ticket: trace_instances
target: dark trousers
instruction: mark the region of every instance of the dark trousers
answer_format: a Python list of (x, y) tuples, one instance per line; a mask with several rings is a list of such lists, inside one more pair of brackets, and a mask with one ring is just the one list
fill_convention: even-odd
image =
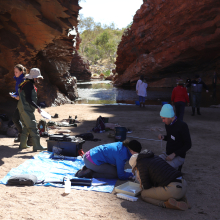
[(192, 107), (193, 107), (196, 108), (194, 107), (200, 108), (201, 98), (201, 93), (194, 93), (193, 91), (192, 96)]
[(175, 102), (176, 115), (179, 120), (183, 121), (184, 112), (185, 108), (185, 102), (179, 101), (180, 102)]
[(16, 127), (18, 131), (18, 133), (20, 133), (21, 135), (22, 131), (22, 124), (20, 120), (20, 116), (18, 108), (17, 107), (12, 117), (12, 120)]

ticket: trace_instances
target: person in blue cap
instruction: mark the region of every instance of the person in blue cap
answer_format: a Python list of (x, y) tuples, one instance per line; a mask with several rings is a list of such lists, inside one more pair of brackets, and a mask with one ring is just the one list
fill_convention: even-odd
[(178, 120), (174, 113), (173, 107), (169, 104), (164, 104), (161, 109), (160, 114), (163, 123), (165, 123), (165, 127), (167, 134), (165, 135), (159, 134), (158, 137), (161, 140), (167, 141), (166, 148), (166, 152), (162, 153), (164, 154), (159, 155), (162, 159), (166, 160), (170, 165), (176, 169), (177, 169), (182, 166), (185, 160), (186, 152), (191, 148), (192, 142), (191, 144), (191, 139), (188, 127), (186, 123), (180, 120)]

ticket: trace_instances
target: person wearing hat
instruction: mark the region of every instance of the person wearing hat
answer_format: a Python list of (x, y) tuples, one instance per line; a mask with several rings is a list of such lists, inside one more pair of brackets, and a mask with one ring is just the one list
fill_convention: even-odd
[(173, 108), (170, 104), (164, 104), (161, 109), (160, 114), (163, 123), (165, 123), (165, 127), (167, 134), (165, 135), (159, 134), (158, 137), (161, 140), (167, 141), (166, 148), (166, 152), (165, 152), (160, 155), (159, 155), (162, 159), (166, 160), (168, 164), (169, 164), (176, 169), (180, 168), (183, 164), (185, 160), (186, 153), (191, 147), (191, 139), (188, 127), (186, 123), (180, 120), (175, 116)]
[(130, 141), (126, 140), (124, 141), (101, 145), (94, 148), (85, 153), (84, 158), (85, 166), (75, 174), (76, 177), (97, 178), (117, 179), (118, 178), (122, 180), (127, 180), (133, 178), (133, 173), (125, 172), (124, 169), (125, 164), (130, 158), (133, 154), (140, 153), (142, 148), (141, 144), (135, 140)]
[(140, 182), (140, 186), (142, 189), (141, 196), (144, 201), (161, 207), (166, 208), (182, 210), (187, 210), (189, 207), (186, 197), (187, 185), (186, 181), (183, 178), (181, 172), (175, 169), (168, 164), (161, 158), (155, 155), (151, 150), (145, 150), (140, 153), (132, 155), (129, 161), (129, 163), (132, 168), (132, 172), (136, 175)]
[(189, 99), (186, 88), (185, 89), (183, 80), (179, 80), (177, 83), (177, 87), (174, 88), (172, 92), (171, 98), (172, 104), (174, 103), (175, 105), (176, 115), (178, 119), (183, 121), (184, 112), (185, 108), (185, 103), (187, 102), (189, 107)]
[(36, 103), (37, 103), (37, 90), (35, 86), (34, 87), (34, 83), (38, 81), (39, 78), (44, 79), (41, 75), (40, 70), (37, 68), (33, 68), (29, 71), (31, 72), (25, 76), (25, 80), (19, 85), (19, 97), (18, 108), (23, 126), (22, 132), (20, 138), (20, 144), (19, 148), (24, 149), (28, 148), (27, 143), (27, 139), (29, 134), (30, 134), (33, 146), (33, 151), (35, 152), (38, 150), (42, 150), (47, 149), (40, 145), (40, 138), (34, 114), (35, 109), (38, 109), (39, 114), (41, 111), (39, 107)]
[(201, 100), (202, 88), (205, 88), (207, 93), (208, 91), (209, 93), (207, 85), (203, 82), (198, 74), (196, 74), (195, 77), (195, 79), (191, 81), (191, 90), (192, 106), (192, 116), (196, 115), (195, 114), (195, 108), (197, 108), (197, 115), (201, 115), (200, 108)]

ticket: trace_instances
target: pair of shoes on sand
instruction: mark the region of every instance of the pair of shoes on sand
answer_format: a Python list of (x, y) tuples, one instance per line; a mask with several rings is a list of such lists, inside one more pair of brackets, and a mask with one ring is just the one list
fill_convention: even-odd
[(190, 208), (191, 208), (189, 204), (188, 204), (186, 200), (186, 202), (184, 201), (178, 201), (173, 198), (169, 198), (171, 199), (168, 199), (168, 201), (164, 202), (166, 208), (173, 209), (181, 210), (184, 211)]
[(54, 116), (50, 116), (53, 118), (58, 118), (59, 117), (57, 113), (56, 112)]
[(86, 166), (82, 166), (84, 167), (76, 172), (78, 173), (75, 174), (75, 177), (82, 178), (92, 178), (93, 172), (90, 168), (89, 170)]

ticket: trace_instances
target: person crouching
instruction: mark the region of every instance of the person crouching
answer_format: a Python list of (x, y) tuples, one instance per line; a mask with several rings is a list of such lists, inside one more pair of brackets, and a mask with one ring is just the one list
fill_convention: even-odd
[[(172, 167), (161, 158), (155, 155), (151, 150), (145, 150), (140, 153), (132, 155), (129, 161), (130, 166), (131, 165), (133, 173), (136, 173), (136, 176), (140, 183), (142, 189), (141, 196), (144, 201), (161, 207), (173, 209), (184, 210), (188, 210), (189, 206), (186, 200), (187, 183), (183, 178), (181, 172)], [(181, 199), (183, 201), (177, 201)]]

